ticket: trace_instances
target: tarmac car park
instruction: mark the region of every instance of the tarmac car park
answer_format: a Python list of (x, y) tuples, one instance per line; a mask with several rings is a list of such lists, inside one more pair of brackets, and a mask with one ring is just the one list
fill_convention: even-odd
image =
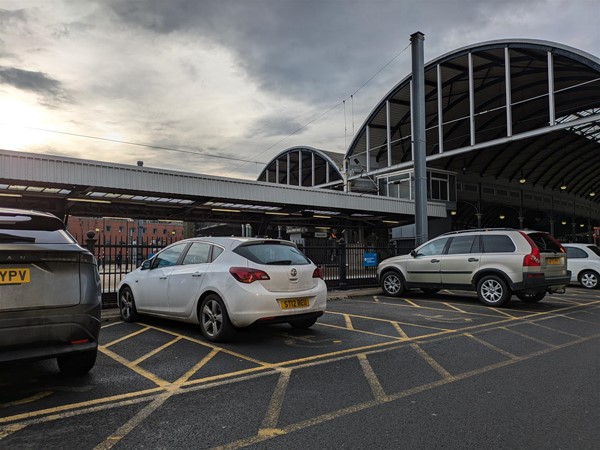
[[(310, 447), (317, 442), (320, 448), (368, 446), (387, 448), (404, 444), (409, 447), (561, 447), (594, 448), (598, 441), (598, 388), (595, 375), (600, 368), (597, 349), (600, 332), (600, 292), (571, 286), (564, 295), (548, 294), (542, 303), (511, 302), (507, 308), (488, 308), (478, 302), (474, 292), (440, 290), (435, 296), (415, 291), (400, 297), (383, 296), (379, 289), (356, 292), (330, 292), (327, 312), (308, 331), (280, 324), (244, 329), (233, 343), (215, 344), (204, 339), (198, 325), (147, 317), (133, 323), (120, 321), (116, 309), (107, 313), (101, 330), (98, 363), (86, 377), (58, 378), (52, 365), (44, 361), (12, 364), (0, 372), (0, 448), (40, 447), (117, 448), (162, 447), (277, 448)], [(523, 433), (518, 425), (529, 421), (536, 416), (536, 424)], [(481, 417), (495, 417), (482, 425)]]

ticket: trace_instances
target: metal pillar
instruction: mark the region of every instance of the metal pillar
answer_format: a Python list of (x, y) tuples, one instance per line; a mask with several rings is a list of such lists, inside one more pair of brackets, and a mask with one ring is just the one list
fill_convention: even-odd
[(416, 246), (428, 241), (427, 204), (426, 150), (425, 145), (425, 111), (424, 78), (424, 33), (418, 32), (411, 35), (412, 67), (412, 80), (411, 84), (413, 104), (411, 106), (411, 110), (413, 130), (413, 155), (415, 178), (415, 228), (416, 232), (415, 241)]

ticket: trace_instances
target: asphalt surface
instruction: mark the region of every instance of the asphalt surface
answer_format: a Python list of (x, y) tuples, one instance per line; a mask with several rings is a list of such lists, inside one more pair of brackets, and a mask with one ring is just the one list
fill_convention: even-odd
[(514, 299), (507, 308), (488, 308), (478, 303), (473, 293), (445, 292), (430, 297), (415, 291), (397, 299), (383, 296), (379, 290), (332, 292), (327, 312), (311, 330), (295, 330), (284, 324), (240, 331), (234, 342), (215, 346), (203, 340), (197, 326), (148, 318), (136, 323), (121, 323), (114, 310), (105, 314), (98, 362), (90, 374), (80, 378), (63, 378), (58, 374), (54, 360), (0, 366), (0, 449), (39, 448), (303, 448), (530, 448), (599, 449), (600, 435), (600, 292), (570, 287), (565, 295), (551, 295), (538, 304), (527, 304)]

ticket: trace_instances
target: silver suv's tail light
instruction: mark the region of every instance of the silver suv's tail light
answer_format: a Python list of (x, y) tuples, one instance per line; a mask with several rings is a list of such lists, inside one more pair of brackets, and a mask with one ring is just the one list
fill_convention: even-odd
[(540, 250), (530, 237), (524, 232), (519, 232), (526, 240), (529, 244), (531, 248), (531, 253), (524, 256), (523, 263), (523, 267), (537, 267), (541, 266), (541, 257)]

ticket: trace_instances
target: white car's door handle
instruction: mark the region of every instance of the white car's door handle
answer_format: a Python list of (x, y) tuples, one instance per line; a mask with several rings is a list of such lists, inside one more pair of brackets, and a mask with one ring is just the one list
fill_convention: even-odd
[(193, 273), (192, 276), (195, 277), (201, 277), (202, 275), (202, 273), (201, 273), (195, 272), (197, 273)]
[(164, 280), (167, 279), (167, 276), (163, 276), (165, 277), (159, 277), (160, 280)]

